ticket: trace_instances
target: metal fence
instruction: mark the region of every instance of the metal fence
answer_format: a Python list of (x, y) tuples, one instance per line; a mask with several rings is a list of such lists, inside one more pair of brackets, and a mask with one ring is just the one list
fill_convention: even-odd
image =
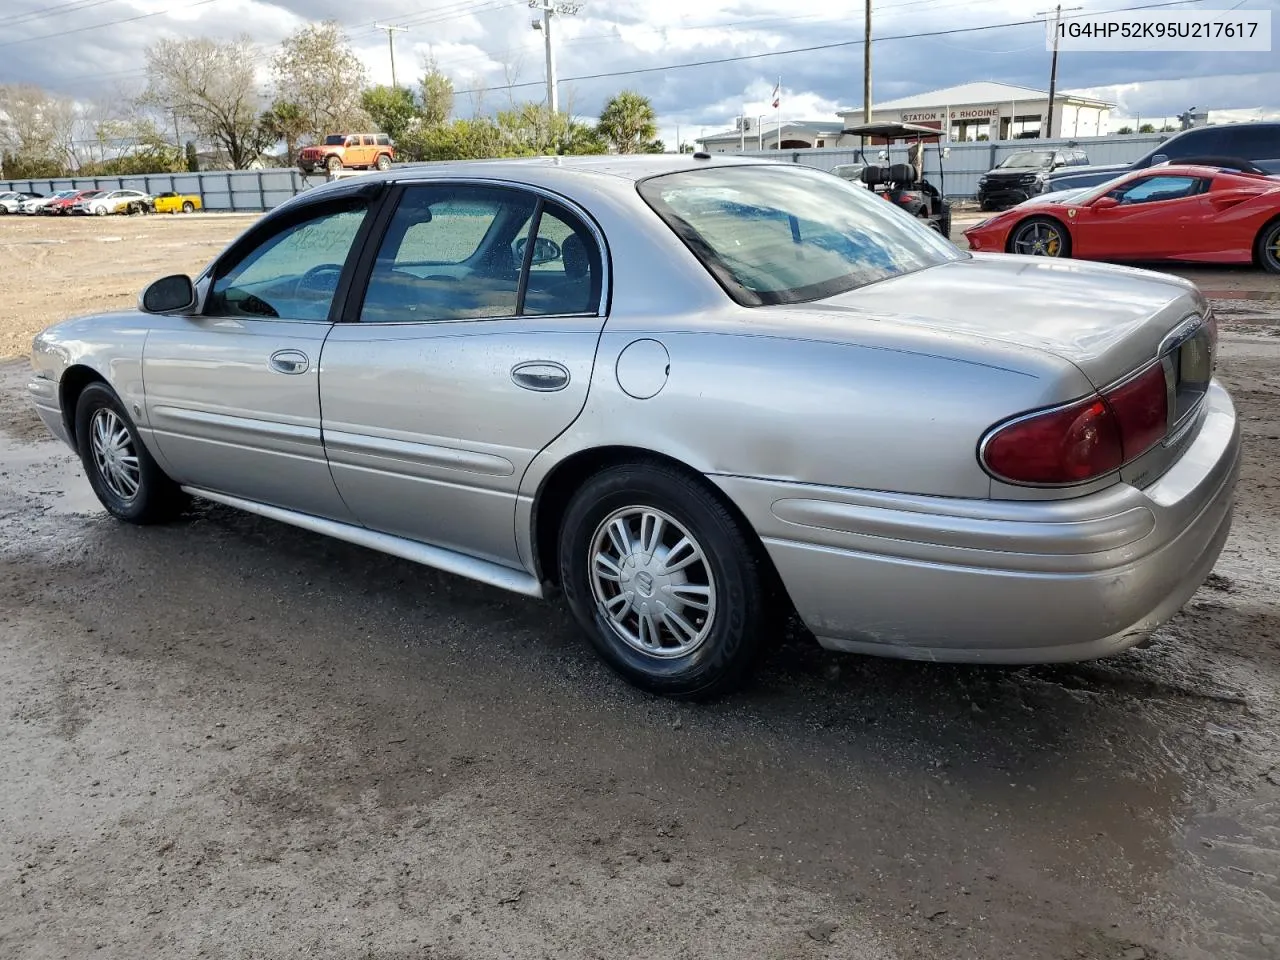
[[(281, 169), (144, 175), (128, 177), (95, 177), (0, 181), (0, 189), (46, 194), (67, 189), (136, 189), (152, 195), (169, 191), (200, 195), (205, 210), (256, 212), (268, 210), (296, 195), (327, 180), (327, 174), (305, 175), (297, 169)], [(952, 143), (950, 156), (944, 160), (946, 196), (959, 199), (976, 197), (978, 177), (1011, 153), (1029, 149), (1067, 148), (1084, 150), (1091, 164), (1130, 163), (1170, 136), (1166, 134), (1140, 134), (1097, 138)], [(857, 148), (818, 148), (799, 150), (740, 151), (745, 154), (783, 159), (827, 170), (839, 164), (858, 162)], [(926, 151), (925, 173), (932, 182), (937, 177), (938, 153), (932, 147)], [(906, 162), (906, 145), (891, 148), (890, 162)], [(868, 145), (865, 156), (873, 160), (884, 147)]]
[[(1085, 151), (1090, 164), (1111, 164), (1130, 163), (1146, 154), (1171, 134), (1141, 134), (1092, 138), (954, 143), (950, 144), (950, 156), (943, 160), (946, 197), (956, 199), (972, 199), (977, 195), (978, 178), (1010, 154), (1031, 149), (1061, 148)], [(733, 151), (745, 155), (779, 158), (829, 171), (837, 165), (861, 162), (857, 147), (792, 150)], [(925, 176), (937, 185), (939, 156), (935, 148), (931, 144), (925, 154)], [(890, 147), (890, 163), (907, 163), (907, 149), (905, 145)], [(884, 147), (867, 143), (864, 156), (874, 164)]]
[(307, 176), (297, 169), (271, 170), (219, 171), (115, 177), (80, 177), (26, 180), (0, 181), (0, 189), (44, 194), (73, 189), (134, 189), (153, 195), (169, 191), (200, 196), (205, 210), (229, 212), (259, 212), (271, 209), (298, 194), (327, 180), (327, 174)]

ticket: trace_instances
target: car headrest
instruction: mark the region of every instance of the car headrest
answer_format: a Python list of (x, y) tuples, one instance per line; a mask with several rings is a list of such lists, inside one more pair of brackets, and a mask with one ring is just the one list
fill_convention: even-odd
[(573, 279), (585, 278), (590, 272), (590, 260), (586, 245), (582, 239), (576, 234), (570, 234), (563, 242), (561, 250), (562, 259), (566, 276)]
[(863, 168), (860, 174), (860, 178), (862, 182), (870, 186), (885, 182), (884, 170), (880, 166), (874, 165), (870, 165)]

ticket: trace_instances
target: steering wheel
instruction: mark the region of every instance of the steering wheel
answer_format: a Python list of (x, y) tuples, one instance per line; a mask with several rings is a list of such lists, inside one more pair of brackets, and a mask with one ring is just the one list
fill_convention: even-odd
[(343, 267), (337, 264), (320, 264), (309, 269), (295, 282), (294, 291), (294, 297), (299, 299), (303, 298), (320, 299), (335, 292)]

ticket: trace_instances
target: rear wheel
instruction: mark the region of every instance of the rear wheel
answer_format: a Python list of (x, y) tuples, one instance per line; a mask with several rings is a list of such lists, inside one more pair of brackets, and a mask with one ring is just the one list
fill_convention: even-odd
[(107, 511), (119, 519), (138, 524), (162, 523), (176, 517), (187, 503), (187, 498), (180, 489), (159, 467), (139, 439), (135, 426), (115, 392), (103, 382), (89, 384), (81, 393), (76, 408), (76, 437), (79, 454), (92, 488)]
[(376, 166), (379, 171), (386, 171), (390, 169), (392, 164), (389, 156), (382, 154), (377, 159)]
[(1071, 252), (1070, 238), (1065, 228), (1057, 221), (1049, 218), (1040, 217), (1030, 219), (1020, 224), (1014, 229), (1009, 242), (1009, 252), (1017, 254), (1062, 258), (1069, 257)]
[(100, 205), (95, 207), (93, 211), (95, 215), (104, 216), (108, 214), (108, 209), (104, 206)]
[(588, 479), (569, 504), (559, 535), (560, 579), (570, 608), (602, 658), (631, 683), (655, 693), (682, 698), (706, 698), (727, 692), (745, 681), (764, 641), (770, 621), (766, 600), (771, 594), (767, 571), (749, 535), (725, 505), (701, 482), (670, 466), (654, 462), (611, 466)]
[(1280, 274), (1280, 218), (1266, 225), (1260, 233), (1256, 243), (1256, 256), (1259, 266), (1267, 272)]
[(194, 212), (194, 204), (190, 201), (184, 201), (182, 204), (182, 211), (187, 214)]

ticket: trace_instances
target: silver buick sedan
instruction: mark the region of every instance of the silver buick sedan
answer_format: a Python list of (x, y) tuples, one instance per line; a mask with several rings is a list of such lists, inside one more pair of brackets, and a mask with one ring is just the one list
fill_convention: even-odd
[(560, 158), (426, 165), (342, 180), (304, 193), (262, 217), (199, 275), (159, 278), (140, 295), (138, 309), (62, 322), (35, 338), (30, 396), (48, 428), (75, 449), (104, 508), (121, 520), (147, 524), (177, 517), (190, 497), (204, 498), (537, 598), (559, 589), (600, 655), (633, 684), (670, 696), (713, 696), (738, 684), (793, 610), (827, 649), (940, 661), (1026, 663), (1101, 658), (1143, 641), (1186, 602), (1212, 569), (1230, 529), (1240, 439), (1232, 401), (1215, 379), (1216, 324), (1193, 284), (1140, 270), (1003, 255), (971, 255), (858, 185), (798, 165), (694, 156)]

